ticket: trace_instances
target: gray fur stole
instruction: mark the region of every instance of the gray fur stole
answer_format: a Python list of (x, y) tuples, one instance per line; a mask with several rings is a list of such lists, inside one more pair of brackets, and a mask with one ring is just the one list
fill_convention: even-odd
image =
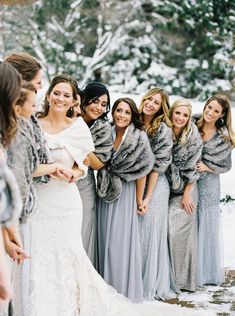
[(111, 125), (109, 122), (103, 119), (99, 119), (95, 121), (95, 122), (91, 127), (90, 129), (95, 148), (94, 152), (99, 159), (104, 163), (108, 161), (110, 159), (113, 146), (112, 132)]
[[(37, 156), (40, 164), (46, 164), (50, 162), (51, 162), (51, 154), (48, 146), (43, 132), (37, 118), (35, 116), (31, 116), (30, 121), (31, 125), (32, 125), (34, 137), (36, 144)], [(42, 176), (33, 178), (34, 183), (46, 183), (50, 180), (50, 176), (48, 175), (44, 175), (46, 176)]]
[(20, 219), (21, 222), (25, 220), (32, 212), (36, 197), (36, 193), (33, 184), (33, 173), (37, 167), (39, 162), (37, 152), (37, 148), (35, 139), (33, 129), (29, 121), (21, 116), (17, 121), (17, 128), (18, 126), (17, 134), (15, 138), (11, 144), (8, 149), (8, 165), (13, 172), (17, 180), (19, 186), (23, 204), (23, 207)]
[(116, 153), (113, 151), (111, 158), (104, 168), (98, 171), (97, 176), (97, 191), (99, 196), (109, 203), (114, 201), (119, 198), (122, 190), (122, 181), (134, 181), (140, 178), (145, 176), (152, 170), (154, 163), (154, 156), (147, 136), (145, 132), (135, 128), (134, 124), (131, 124), (128, 129), (125, 139)]
[(189, 132), (187, 141), (185, 145), (181, 145), (177, 140), (173, 146), (173, 160), (171, 164), (168, 169), (166, 174), (170, 184), (170, 188), (172, 193), (179, 194), (183, 193), (184, 188), (186, 183), (192, 183), (198, 180), (200, 174), (196, 170), (196, 163), (200, 160), (201, 156), (202, 148), (202, 141), (196, 125), (193, 122), (192, 125), (190, 132)]
[(228, 134), (227, 128), (223, 127), (220, 131), (217, 131), (215, 135), (209, 140), (204, 142), (203, 144), (202, 155), (202, 161), (217, 174), (224, 173), (230, 170), (232, 166), (232, 162), (231, 157), (232, 147), (230, 142), (225, 140), (223, 136), (229, 135)]
[(161, 122), (160, 126), (156, 132), (153, 136), (149, 136), (150, 144), (155, 157), (155, 161), (154, 165), (153, 170), (160, 174), (165, 173), (170, 164), (172, 160), (172, 154), (173, 142), (172, 129), (167, 126), (164, 122)]
[(0, 159), (0, 226), (9, 226), (13, 223), (18, 220), (22, 209), (22, 204), (19, 189), (15, 178), (13, 174), (5, 162)]

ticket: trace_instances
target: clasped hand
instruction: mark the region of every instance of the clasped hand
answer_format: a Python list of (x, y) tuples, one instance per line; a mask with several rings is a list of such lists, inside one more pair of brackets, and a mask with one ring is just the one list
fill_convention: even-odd
[(80, 177), (84, 174), (84, 171), (78, 168), (80, 167), (76, 165), (72, 168), (67, 167), (61, 164), (57, 163), (55, 172), (49, 175), (54, 179), (64, 181), (69, 183), (76, 182), (78, 181)]

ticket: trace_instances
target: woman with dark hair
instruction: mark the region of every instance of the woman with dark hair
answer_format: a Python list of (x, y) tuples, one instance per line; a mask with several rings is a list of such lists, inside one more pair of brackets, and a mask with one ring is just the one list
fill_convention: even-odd
[(12, 54), (8, 56), (5, 58), (5, 62), (7, 62), (14, 66), (22, 76), (22, 79), (28, 82), (31, 82), (34, 86), (37, 91), (42, 88), (42, 66), (38, 60), (32, 56), (27, 53), (12, 53)]
[(144, 295), (145, 300), (153, 300), (157, 298), (164, 299), (175, 297), (174, 291), (178, 292), (174, 285), (174, 282), (170, 272), (170, 267), (168, 245), (167, 238), (168, 216), (168, 210), (170, 190), (168, 181), (166, 177), (165, 173), (172, 160), (172, 149), (173, 145), (171, 123), (169, 119), (169, 98), (167, 93), (163, 88), (155, 87), (146, 92), (142, 99), (139, 109), (150, 144), (155, 157), (155, 161), (154, 166), (147, 178), (147, 181), (143, 203), (146, 210), (143, 216), (139, 216), (139, 228), (141, 245), (142, 265), (142, 272)]
[(20, 94), (21, 76), (14, 67), (4, 62), (0, 62), (0, 305), (9, 301), (11, 293), (10, 278), (5, 260), (2, 234), (2, 230), (8, 235), (10, 236), (11, 242), (14, 247), (14, 259), (19, 260), (24, 252), (21, 247), (22, 246), (16, 230), (15, 223), (17, 221), (21, 208), (21, 202), (18, 188), (15, 183), (15, 179), (12, 173), (9, 169), (6, 163), (6, 150), (14, 138), (17, 130), (16, 119), (14, 108), (16, 100)]
[(166, 173), (170, 184), (169, 217), (168, 240), (169, 244), (170, 260), (173, 274), (176, 284), (179, 289), (190, 291), (195, 291), (197, 283), (196, 281), (197, 271), (197, 210), (198, 196), (197, 181), (199, 177), (196, 168), (196, 164), (201, 157), (202, 143), (199, 133), (195, 124), (191, 122), (192, 112), (192, 107), (188, 100), (184, 99), (178, 99), (173, 104), (169, 112), (169, 117), (172, 121), (173, 141), (173, 146), (172, 161)]
[(231, 152), (235, 145), (235, 135), (232, 128), (231, 107), (229, 100), (225, 95), (215, 95), (208, 99), (204, 107), (202, 115), (197, 120), (197, 125), (203, 141), (202, 159), (197, 165), (197, 170), (201, 175), (198, 184), (199, 193), (198, 216), (199, 223), (198, 224), (198, 277), (197, 281), (199, 286), (206, 284), (213, 284), (218, 285), (224, 281), (224, 268), (222, 260), (221, 247), (220, 214), (220, 174), (227, 172), (231, 169)]
[(84, 247), (93, 265), (97, 268), (97, 238), (96, 189), (94, 170), (98, 170), (104, 166), (106, 162), (110, 159), (113, 142), (111, 132), (111, 126), (107, 119), (107, 115), (110, 108), (110, 98), (108, 89), (102, 83), (96, 82), (90, 82), (82, 92), (81, 115), (88, 126), (90, 130), (95, 147), (95, 151), (89, 155), (90, 164), (86, 178), (79, 180), (77, 183), (83, 204), (83, 214), (82, 235)]
[(116, 288), (118, 292), (123, 294), (134, 302), (141, 302), (143, 299), (143, 294), (141, 270), (141, 261), (140, 244), (138, 226), (138, 218), (137, 209), (141, 214), (142, 200), (145, 180), (145, 176), (152, 170), (154, 158), (146, 133), (142, 129), (143, 127), (138, 110), (134, 101), (129, 98), (121, 98), (116, 100), (112, 108), (113, 126), (112, 130), (114, 146), (111, 159), (106, 164), (104, 168), (98, 171), (97, 179), (97, 183), (99, 198), (97, 203), (98, 223), (98, 259), (99, 272), (106, 282)]

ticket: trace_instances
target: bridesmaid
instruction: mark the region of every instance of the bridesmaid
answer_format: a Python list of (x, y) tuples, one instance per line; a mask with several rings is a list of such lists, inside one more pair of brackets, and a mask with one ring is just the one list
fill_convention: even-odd
[(11, 295), (10, 275), (6, 260), (5, 259), (5, 251), (3, 243), (3, 230), (9, 236), (11, 237), (12, 251), (14, 248), (14, 259), (19, 260), (23, 252), (21, 242), (18, 237), (14, 223), (17, 221), (19, 213), (21, 209), (21, 203), (19, 191), (14, 177), (12, 173), (9, 169), (6, 162), (6, 150), (14, 138), (17, 131), (17, 127), (16, 118), (14, 112), (15, 103), (20, 93), (21, 81), (21, 77), (14, 67), (4, 62), (0, 62), (0, 314), (2, 313), (10, 299)]
[(118, 292), (124, 295), (134, 302), (141, 302), (143, 299), (143, 294), (141, 270), (141, 258), (138, 225), (138, 219), (137, 208), (142, 206), (142, 200), (145, 180), (145, 176), (152, 170), (154, 159), (146, 133), (142, 129), (142, 125), (139, 113), (134, 101), (129, 98), (121, 98), (116, 100), (112, 108), (113, 126), (112, 130), (113, 134), (114, 147), (111, 159), (104, 168), (98, 172), (97, 179), (98, 193), (100, 197), (97, 202), (98, 224), (98, 242), (99, 272), (106, 282), (116, 288)]
[(199, 193), (198, 216), (199, 221), (198, 226), (199, 230), (198, 235), (198, 285), (201, 286), (205, 284), (219, 284), (223, 282), (224, 278), (224, 269), (221, 256), (220, 215), (220, 173), (224, 173), (230, 170), (231, 166), (231, 151), (235, 144), (235, 135), (232, 129), (231, 108), (228, 98), (224, 95), (215, 95), (208, 99), (204, 107), (203, 113), (196, 122), (203, 141), (202, 159), (197, 165), (197, 169), (201, 175), (198, 184)]
[(195, 291), (196, 287), (197, 246), (197, 205), (198, 199), (197, 180), (199, 176), (196, 170), (196, 162), (201, 158), (202, 143), (200, 135), (195, 124), (191, 122), (192, 108), (188, 100), (180, 100), (174, 102), (170, 110), (169, 115), (173, 125), (173, 160), (167, 171), (167, 174), (170, 184), (169, 221), (169, 230), (168, 234), (171, 265), (176, 284), (179, 289), (190, 291)]
[(42, 81), (43, 73), (42, 66), (38, 60), (29, 54), (27, 53), (13, 53), (11, 54), (5, 58), (5, 62), (9, 63), (16, 68), (21, 75), (23, 80), (32, 83), (37, 91), (42, 88)]
[(108, 89), (102, 83), (96, 82), (90, 82), (82, 92), (81, 115), (84, 120), (90, 129), (90, 130), (95, 147), (95, 151), (89, 155), (90, 165), (86, 178), (79, 180), (77, 184), (83, 204), (83, 211), (82, 234), (83, 245), (93, 265), (97, 268), (97, 237), (96, 202), (96, 188), (94, 170), (98, 170), (103, 167), (110, 157), (113, 144), (111, 132), (111, 126), (107, 119), (107, 115), (110, 107), (110, 98)]
[(170, 272), (169, 256), (167, 238), (168, 214), (168, 206), (170, 190), (168, 181), (166, 177), (165, 173), (172, 160), (172, 149), (173, 145), (171, 123), (169, 119), (169, 98), (167, 92), (161, 88), (155, 87), (150, 90), (143, 96), (139, 110), (155, 157), (155, 163), (153, 169), (148, 176), (143, 205), (147, 211), (145, 215), (139, 217), (139, 226), (141, 246), (142, 266), (142, 272), (144, 296), (145, 300), (153, 300), (157, 298), (165, 299), (174, 296), (171, 287), (176, 291)]

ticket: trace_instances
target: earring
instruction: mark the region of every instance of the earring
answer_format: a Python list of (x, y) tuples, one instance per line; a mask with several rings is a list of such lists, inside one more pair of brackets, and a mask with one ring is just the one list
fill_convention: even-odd
[(225, 121), (224, 121), (223, 117), (220, 117), (217, 122), (218, 122), (218, 127), (220, 128), (224, 126), (225, 125)]
[(224, 125), (225, 123), (223, 117), (221, 117), (220, 120), (221, 125)]

